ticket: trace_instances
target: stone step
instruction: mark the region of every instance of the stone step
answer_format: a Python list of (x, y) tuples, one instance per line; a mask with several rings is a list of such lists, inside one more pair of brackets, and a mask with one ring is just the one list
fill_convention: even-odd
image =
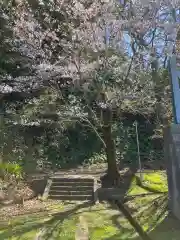
[(71, 182), (75, 183), (73, 182), (79, 183), (83, 182), (84, 183), (93, 183), (94, 181), (94, 179), (88, 178), (62, 178), (61, 176), (61, 178), (57, 176), (52, 176), (51, 179), (53, 179), (54, 182)]
[(78, 195), (86, 195), (91, 196), (93, 195), (93, 191), (92, 190), (90, 191), (59, 191), (50, 189), (49, 195), (62, 195), (67, 196), (71, 195), (75, 196)]
[(51, 185), (51, 186), (50, 190), (65, 191), (93, 191), (93, 186), (83, 186), (79, 185), (75, 186), (69, 185), (71, 186), (62, 186), (58, 184), (59, 185)]
[(93, 200), (93, 196), (81, 195), (74, 196), (68, 195), (69, 196), (61, 195), (49, 195), (49, 198), (52, 199), (62, 200), (73, 201), (80, 201)]
[(55, 186), (65, 186), (69, 187), (67, 186), (77, 187), (78, 185), (78, 187), (82, 186), (93, 187), (94, 186), (94, 182), (66, 182), (62, 181), (64, 182), (59, 181), (55, 181), (53, 180), (52, 184), (53, 188)]

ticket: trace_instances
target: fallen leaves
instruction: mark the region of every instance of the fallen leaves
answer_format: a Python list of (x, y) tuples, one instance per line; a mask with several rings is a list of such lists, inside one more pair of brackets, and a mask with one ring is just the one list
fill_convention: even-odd
[(0, 210), (0, 221), (10, 219), (11, 217), (16, 216), (27, 214), (38, 213), (36, 212), (46, 211), (47, 209), (45, 205), (45, 204), (36, 199), (32, 199), (24, 202), (24, 205), (18, 204), (13, 204), (10, 206), (3, 206)]

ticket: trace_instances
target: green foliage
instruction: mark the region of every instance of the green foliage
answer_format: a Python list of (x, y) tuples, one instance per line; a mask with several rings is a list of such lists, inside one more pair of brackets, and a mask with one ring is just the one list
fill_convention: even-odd
[[(121, 161), (129, 163), (133, 163), (138, 164), (138, 154), (137, 139), (135, 126), (133, 121), (129, 120), (125, 120), (117, 124), (115, 129), (116, 143), (118, 159)], [(138, 132), (139, 144), (141, 159), (143, 161), (158, 161), (162, 160), (163, 156), (163, 149), (160, 148), (159, 150), (155, 149), (154, 142), (153, 144), (154, 139), (153, 138), (155, 125), (149, 123), (144, 120), (144, 122), (141, 121), (138, 125)], [(159, 138), (159, 146), (161, 143), (163, 138)]]
[(9, 179), (13, 178), (14, 176), (16, 180), (17, 178), (17, 180), (22, 178), (22, 168), (19, 164), (15, 163), (0, 163), (0, 171), (3, 175), (3, 177), (7, 177)]
[(53, 166), (63, 167), (67, 167), (76, 166), (85, 162), (95, 153), (100, 151), (102, 147), (101, 143), (94, 132), (90, 129), (86, 127), (84, 127), (79, 124), (75, 124), (74, 126), (69, 126), (67, 130), (63, 131), (53, 131), (53, 133), (48, 133), (48, 141), (45, 141), (44, 149), (44, 153), (47, 158), (49, 162), (51, 162)]
[[(56, 129), (51, 125), (47, 125), (36, 127), (21, 126), (11, 127), (11, 125), (1, 125), (1, 152), (3, 160), (12, 162), (17, 158), (25, 171), (29, 170), (34, 171), (39, 163), (42, 163), (45, 168), (49, 165), (54, 168), (57, 167), (61, 168), (68, 167), (75, 167), (82, 164), (93, 164), (105, 162), (106, 160), (105, 154), (102, 150), (102, 144), (93, 130), (86, 126), (82, 126), (81, 124), (72, 122), (70, 125), (56, 125)], [(116, 141), (117, 160), (121, 162), (138, 164), (137, 147), (135, 127), (132, 121), (125, 120), (113, 125), (113, 134)], [(161, 149), (158, 150), (154, 149), (153, 138), (152, 138), (154, 131), (153, 132), (155, 126), (141, 121), (138, 125), (138, 130), (140, 147), (141, 161), (149, 160), (153, 160), (157, 161), (163, 159), (163, 153)]]
[(86, 163), (91, 165), (92, 164), (96, 164), (105, 163), (106, 161), (106, 157), (104, 153), (96, 153), (96, 151), (93, 155), (93, 156), (88, 159), (86, 159)]

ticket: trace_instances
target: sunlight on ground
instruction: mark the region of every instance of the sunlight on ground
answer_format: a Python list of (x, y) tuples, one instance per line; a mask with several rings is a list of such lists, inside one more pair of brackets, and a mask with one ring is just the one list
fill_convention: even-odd
[[(74, 240), (74, 235), (79, 215), (83, 215), (87, 221), (89, 228), (91, 240), (114, 240), (119, 239), (123, 240), (132, 239), (139, 239), (134, 230), (124, 217), (115, 207), (105, 203), (100, 203), (94, 206), (91, 206), (87, 203), (74, 203), (66, 202), (62, 203), (52, 202), (52, 204), (46, 212), (16, 217), (8, 221), (1, 224), (0, 239), (15, 240), (35, 240), (39, 234), (43, 240)], [(129, 210), (145, 230), (151, 231), (150, 236), (152, 235), (152, 240), (164, 240), (179, 239), (180, 233), (176, 227), (175, 220), (169, 219), (167, 217), (167, 193), (163, 194), (152, 194), (141, 197), (137, 196), (132, 197), (127, 203)], [(167, 191), (167, 184), (166, 175), (162, 172), (154, 172), (143, 175), (143, 184), (156, 190)], [(136, 182), (134, 178), (127, 194), (131, 196), (144, 193), (148, 193), (148, 191), (136, 185)]]
[[(168, 191), (167, 181), (167, 177), (165, 172), (163, 171), (157, 171), (155, 172), (143, 173), (142, 176), (143, 181), (143, 185), (149, 187), (153, 190), (153, 189), (159, 191), (164, 192)], [(149, 191), (136, 185), (136, 181), (135, 176), (128, 191), (128, 195), (139, 194), (144, 193), (148, 193)], [(140, 177), (140, 174), (139, 173), (135, 174), (139, 177)]]

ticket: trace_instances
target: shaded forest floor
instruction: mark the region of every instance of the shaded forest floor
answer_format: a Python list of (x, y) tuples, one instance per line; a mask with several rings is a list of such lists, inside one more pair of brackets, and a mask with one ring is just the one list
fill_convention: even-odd
[[(109, 203), (103, 202), (93, 205), (87, 202), (71, 203), (73, 202), (64, 202), (48, 200), (45, 202), (35, 199), (36, 200), (26, 201), (24, 207), (17, 205), (9, 207), (2, 207), (0, 210), (0, 239), (15, 240), (34, 240), (41, 236), (44, 240), (48, 239), (61, 240), (73, 240), (77, 222), (80, 215), (84, 216), (88, 224), (90, 233), (90, 239), (93, 240), (100, 239), (104, 240), (129, 239), (139, 240), (139, 238), (132, 227), (116, 207)], [(134, 177), (126, 192), (126, 196), (129, 196), (125, 204), (129, 210), (147, 232), (149, 232), (153, 240), (157, 240), (164, 239), (164, 240), (179, 239), (180, 229), (178, 221), (168, 216), (167, 205), (167, 185), (166, 174), (162, 171), (143, 173), (143, 184), (147, 187), (164, 192), (160, 194), (150, 192), (146, 189), (138, 186)]]

